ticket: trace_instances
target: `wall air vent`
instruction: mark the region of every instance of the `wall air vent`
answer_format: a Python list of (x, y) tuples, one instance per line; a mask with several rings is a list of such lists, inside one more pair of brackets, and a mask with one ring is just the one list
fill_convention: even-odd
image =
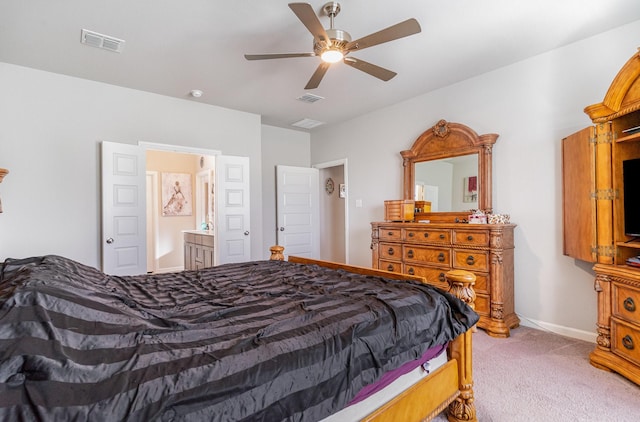
[(111, 51), (120, 53), (124, 46), (125, 41), (123, 40), (108, 36), (84, 29), (82, 29), (81, 34), (81, 43)]
[(297, 98), (297, 100), (309, 103), (313, 103), (317, 101), (322, 100), (325, 98), (323, 97), (308, 93), (305, 93), (305, 94)]
[(292, 123), (292, 126), (301, 127), (299, 128), (309, 129), (314, 128), (323, 124), (325, 123), (323, 122), (322, 122), (306, 118), (294, 123)]

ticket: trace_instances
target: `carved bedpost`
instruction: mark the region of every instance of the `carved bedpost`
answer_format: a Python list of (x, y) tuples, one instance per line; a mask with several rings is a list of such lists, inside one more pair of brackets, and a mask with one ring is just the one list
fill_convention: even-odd
[[(466, 421), (477, 422), (476, 412), (474, 400), (472, 368), (472, 328), (452, 341), (448, 350), (449, 358), (458, 360), (458, 374), (460, 395), (449, 405), (448, 412), (448, 420), (451, 422), (459, 422)], [(448, 272), (445, 275), (450, 287), (450, 292), (473, 308), (476, 295), (473, 287), (476, 278), (474, 274), (470, 272), (462, 270), (453, 270)]]
[(277, 260), (284, 261), (284, 254), (283, 256), (284, 246), (275, 245), (270, 247), (270, 253), (271, 251), (270, 260)]

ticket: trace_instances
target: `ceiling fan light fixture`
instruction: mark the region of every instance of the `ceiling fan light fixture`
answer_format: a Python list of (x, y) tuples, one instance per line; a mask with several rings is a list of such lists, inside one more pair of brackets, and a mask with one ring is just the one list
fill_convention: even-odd
[(343, 52), (341, 50), (333, 48), (329, 48), (322, 52), (321, 57), (321, 58), (324, 62), (331, 63), (336, 63), (340, 61), (344, 58)]

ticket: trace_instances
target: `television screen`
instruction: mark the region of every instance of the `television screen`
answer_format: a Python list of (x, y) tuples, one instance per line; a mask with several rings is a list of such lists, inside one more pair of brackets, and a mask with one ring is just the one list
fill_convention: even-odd
[(624, 221), (625, 233), (627, 236), (640, 237), (640, 158), (623, 161), (624, 207)]

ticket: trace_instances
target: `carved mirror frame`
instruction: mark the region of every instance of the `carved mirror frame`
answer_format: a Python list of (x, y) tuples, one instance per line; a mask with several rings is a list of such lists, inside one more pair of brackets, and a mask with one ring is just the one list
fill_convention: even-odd
[[(480, 135), (466, 125), (440, 120), (432, 127), (423, 132), (416, 140), (410, 150), (400, 151), (403, 161), (404, 176), (403, 181), (403, 199), (414, 199), (415, 191), (415, 163), (474, 154), (478, 154), (478, 208), (486, 212), (492, 212), (492, 148), (499, 135), (493, 133)], [(464, 219), (468, 216), (468, 212), (454, 212), (434, 212), (421, 214), (433, 221), (458, 221)]]

